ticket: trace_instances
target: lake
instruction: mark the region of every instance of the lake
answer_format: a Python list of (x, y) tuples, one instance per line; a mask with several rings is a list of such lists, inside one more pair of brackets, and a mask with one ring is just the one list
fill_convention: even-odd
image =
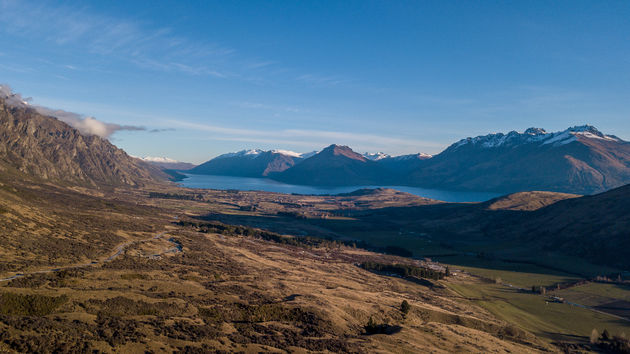
[(471, 192), (451, 191), (404, 186), (350, 186), (328, 187), (296, 185), (287, 184), (269, 179), (265, 178), (252, 178), (225, 176), (184, 174), (189, 177), (179, 182), (182, 186), (190, 188), (211, 189), (226, 190), (230, 189), (248, 191), (264, 191), (291, 194), (291, 193), (298, 194), (315, 195), (348, 193), (359, 189), (370, 188), (390, 188), (416, 195), (428, 198), (450, 202), (476, 202), (485, 201), (499, 196), (499, 194), (482, 192)]

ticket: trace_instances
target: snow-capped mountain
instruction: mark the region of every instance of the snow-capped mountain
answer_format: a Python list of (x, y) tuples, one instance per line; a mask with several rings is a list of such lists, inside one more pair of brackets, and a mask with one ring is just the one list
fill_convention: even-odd
[(433, 155), (422, 153), (393, 156), (382, 152), (372, 153), (367, 152), (362, 155), (367, 159), (373, 161), (377, 161), (388, 160), (390, 159), (396, 161), (400, 161), (418, 159), (422, 160), (423, 159), (431, 158)]
[(304, 160), (306, 155), (311, 153), (302, 154), (286, 150), (271, 150), (267, 151), (259, 149), (250, 149), (221, 155), (202, 164), (189, 171), (196, 174), (223, 175), (242, 177), (263, 177), (275, 172), (281, 172)]
[(392, 157), (391, 156), (391, 155), (381, 152), (372, 153), (366, 152), (362, 155), (367, 159), (373, 161), (377, 161), (383, 159)]
[(398, 161), (412, 160), (416, 159), (419, 160), (423, 160), (428, 159), (432, 157), (432, 155), (424, 153), (419, 153), (415, 154), (411, 154), (395, 156), (391, 157), (391, 159)]
[(220, 159), (227, 158), (240, 157), (255, 158), (265, 151), (264, 151), (260, 149), (250, 149), (248, 150), (240, 150), (242, 151), (228, 153), (217, 156), (215, 159)]
[(222, 155), (192, 170), (193, 173), (253, 177), (269, 177), (289, 183), (323, 185), (407, 185), (442, 189), (505, 192), (509, 193), (530, 190), (544, 190), (588, 194), (607, 190), (630, 182), (630, 144), (615, 136), (602, 133), (591, 125), (573, 127), (557, 132), (548, 132), (541, 128), (530, 128), (522, 132), (497, 133), (463, 139), (453, 144), (438, 155), (416, 154), (392, 156), (381, 152), (358, 154), (346, 146), (332, 145), (317, 153), (302, 154), (284, 150), (248, 150)]
[(506, 134), (500, 133), (463, 139), (450, 146), (441, 153), (426, 161), (421, 168), (415, 169), (408, 177), (407, 183), (437, 188), (453, 189), (486, 190), (502, 192), (514, 192), (528, 190), (547, 190), (585, 194), (604, 191), (630, 182), (630, 144), (613, 135), (606, 135), (590, 125), (572, 127), (562, 131), (550, 133), (540, 128), (530, 128), (521, 133), (513, 131)]
[(598, 139), (610, 141), (619, 141), (620, 139), (615, 136), (603, 134), (593, 126), (587, 125), (570, 127), (564, 131), (549, 133), (541, 128), (529, 128), (522, 133), (512, 131), (506, 134), (498, 133), (463, 139), (451, 146), (453, 149), (468, 145), (480, 146), (486, 148), (497, 148), (502, 147), (536, 143), (545, 144), (551, 144), (558, 146), (570, 143), (577, 140), (579, 136), (581, 136), (592, 139)]
[(240, 157), (255, 158), (262, 154), (266, 153), (279, 154), (295, 158), (307, 158), (317, 153), (317, 151), (310, 152), (304, 153), (298, 153), (293, 151), (280, 149), (269, 150), (267, 151), (260, 149), (249, 149), (247, 150), (240, 150), (242, 151), (228, 153), (217, 156), (215, 159)]
[(368, 158), (363, 154), (356, 153), (348, 147), (334, 144), (327, 147), (320, 152), (313, 156), (280, 173), (273, 173), (270, 177), (287, 183), (309, 185), (326, 185), (330, 186), (341, 185), (360, 185), (371, 184), (382, 179), (387, 175), (385, 170), (378, 162)]
[(139, 157), (139, 159), (149, 163), (166, 169), (183, 170), (188, 170), (196, 166), (194, 164), (178, 161), (170, 158), (164, 157), (155, 157), (147, 156), (145, 157)]

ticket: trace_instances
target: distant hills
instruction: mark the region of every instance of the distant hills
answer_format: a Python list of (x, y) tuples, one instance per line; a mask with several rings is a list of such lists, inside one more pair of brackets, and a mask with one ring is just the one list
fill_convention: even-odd
[[(344, 215), (358, 219), (357, 226), (361, 231), (378, 233), (384, 229), (422, 230), (432, 241), (446, 248), (454, 254), (471, 255), (489, 260), (500, 259), (508, 261), (521, 260), (565, 270), (573, 269), (582, 275), (591, 272), (575, 266), (571, 258), (575, 257), (593, 263), (627, 270), (630, 264), (630, 184), (600, 194), (584, 196), (562, 193), (534, 191), (509, 194), (481, 203), (428, 203), (416, 206), (370, 209), (369, 213), (355, 210), (347, 210)], [(331, 223), (331, 230), (336, 232), (336, 225)]]
[(292, 184), (336, 186), (347, 185), (402, 185), (454, 190), (485, 191), (508, 193), (531, 190), (543, 190), (582, 194), (602, 192), (630, 182), (630, 143), (612, 135), (603, 134), (592, 126), (586, 125), (573, 127), (559, 132), (549, 133), (539, 128), (531, 128), (521, 133), (513, 131), (506, 134), (500, 133), (463, 139), (453, 144), (438, 155), (416, 154), (393, 157), (383, 153), (359, 154), (346, 146), (332, 145), (319, 152), (306, 155), (278, 150), (267, 151), (249, 150), (220, 156), (192, 169), (190, 173), (253, 177), (266, 177)]
[(156, 167), (131, 157), (105, 139), (92, 135), (85, 135), (58, 119), (40, 114), (24, 102), (11, 100), (11, 97), (0, 96), (0, 169), (5, 173), (9, 170), (28, 176), (45, 180), (91, 186), (115, 185), (126, 185), (137, 186), (158, 181), (165, 180), (169, 177)]
[(305, 155), (283, 150), (277, 150), (265, 151), (257, 149), (255, 150), (245, 150), (234, 153), (224, 154), (193, 168), (189, 172), (195, 174), (200, 174), (223, 175), (245, 177), (264, 177), (274, 173), (285, 171), (305, 159)]
[(630, 259), (629, 255), (630, 245), (630, 184), (600, 194), (568, 199), (559, 201), (548, 206), (526, 214), (521, 214), (515, 218), (508, 218), (488, 229), (488, 233), (495, 238), (509, 238), (521, 241), (525, 244), (533, 244), (544, 250), (560, 250), (564, 253), (590, 260), (595, 263), (613, 265), (627, 270), (630, 265)]
[(165, 157), (155, 157), (147, 156), (139, 159), (150, 164), (166, 169), (180, 170), (182, 171), (189, 170), (197, 166), (191, 163), (183, 162), (172, 159)]

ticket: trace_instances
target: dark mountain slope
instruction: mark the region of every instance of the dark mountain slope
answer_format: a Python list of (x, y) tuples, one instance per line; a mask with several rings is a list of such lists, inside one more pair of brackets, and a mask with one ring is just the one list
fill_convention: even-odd
[(274, 150), (269, 151), (255, 150), (246, 150), (235, 153), (232, 153), (219, 156), (200, 165), (188, 171), (194, 174), (221, 175), (243, 177), (264, 177), (272, 173), (286, 170), (302, 160), (300, 157), (288, 155)]
[(546, 250), (556, 250), (584, 258), (596, 263), (611, 265), (627, 269), (630, 265), (630, 184), (610, 191), (596, 195), (564, 200), (540, 209), (531, 213), (522, 214), (508, 224), (502, 224), (492, 235), (496, 237), (508, 237), (522, 240), (526, 243), (534, 243)]
[(373, 230), (406, 228), (431, 235), (433, 241), (453, 246), (453, 252), (467, 252), (471, 249), (479, 250), (479, 245), (492, 245), (483, 252), (494, 253), (496, 257), (510, 259), (515, 255), (535, 261), (538, 257), (547, 264), (553, 264), (568, 269), (572, 267), (550, 257), (559, 254), (580, 258), (589, 262), (624, 269), (630, 269), (630, 184), (601, 194), (579, 197), (567, 194), (544, 192), (530, 192), (513, 194), (482, 203), (449, 203), (401, 208), (386, 208), (373, 211), (369, 214), (349, 213), (360, 220), (366, 232)]
[(288, 183), (310, 185), (329, 185), (333, 186), (350, 185), (373, 184), (384, 179), (385, 171), (378, 163), (367, 159), (363, 156), (355, 152), (346, 146), (335, 145), (331, 145), (317, 154), (309, 158), (289, 169), (281, 173), (270, 174), (271, 178)]
[(96, 136), (84, 136), (75, 129), (55, 118), (41, 115), (29, 107), (9, 105), (4, 99), (0, 98), (0, 166), (17, 169), (27, 175), (47, 180), (58, 181), (94, 186), (99, 185), (118, 185), (122, 184), (135, 186), (166, 179), (166, 175), (158, 168), (147, 164), (131, 157), (108, 141)]
[(386, 170), (389, 178), (398, 184), (407, 184), (407, 180), (410, 173), (418, 170), (422, 168), (432, 156), (421, 153), (413, 154), (406, 155), (385, 157), (376, 161), (378, 164)]

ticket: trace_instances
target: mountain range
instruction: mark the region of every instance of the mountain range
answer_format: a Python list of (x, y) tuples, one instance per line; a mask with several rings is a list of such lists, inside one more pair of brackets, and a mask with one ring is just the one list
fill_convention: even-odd
[(308, 185), (402, 185), (454, 190), (487, 191), (509, 193), (530, 190), (543, 190), (583, 194), (602, 192), (630, 182), (630, 143), (612, 135), (603, 134), (591, 125), (571, 127), (561, 132), (549, 133), (540, 128), (530, 128), (521, 133), (514, 131), (462, 139), (435, 156), (420, 154), (393, 156), (382, 153), (372, 153), (358, 154), (347, 146), (331, 145), (317, 153), (301, 154), (280, 150), (248, 150), (219, 156), (191, 170), (190, 173), (253, 177), (266, 177), (288, 183)]
[[(606, 135), (590, 126), (582, 126), (555, 133), (548, 133), (541, 129), (529, 129), (522, 133), (494, 134), (461, 140), (434, 157), (419, 154), (394, 157), (359, 154), (346, 146), (332, 145), (317, 153), (301, 154), (279, 150), (266, 151), (250, 150), (224, 155), (196, 167), (192, 171), (260, 176), (264, 176), (291, 183), (313, 183), (370, 184), (378, 181), (414, 183), (431, 186), (482, 188), (484, 182), (488, 187), (543, 189), (590, 191), (609, 189), (628, 182), (629, 143), (611, 135)], [(485, 203), (469, 204), (443, 203), (425, 207), (396, 209), (396, 215), (409, 215), (409, 219), (427, 229), (438, 227), (440, 233), (451, 235), (471, 233), (484, 238), (511, 239), (543, 250), (548, 249), (588, 259), (596, 263), (623, 266), (629, 266), (625, 252), (618, 252), (628, 248), (630, 186), (626, 185), (597, 195), (583, 197), (535, 192), (515, 194)], [(130, 156), (103, 138), (84, 134), (53, 117), (42, 115), (24, 103), (14, 103), (0, 96), (0, 167), (3, 179), (2, 186), (8, 188), (16, 182), (55, 186), (82, 186), (94, 188), (125, 186), (139, 187), (163, 183), (168, 177), (161, 168)], [(173, 163), (164, 159), (148, 159), (157, 162)]]
[(569, 128), (560, 132), (550, 133), (538, 128), (531, 128), (522, 133), (515, 132), (494, 134), (461, 140), (434, 157), (408, 175), (407, 183), (433, 188), (480, 190), (489, 190), (503, 192), (514, 192), (528, 190), (545, 190), (583, 194), (598, 193), (630, 182), (630, 143), (614, 136), (601, 133), (594, 127), (586, 125)]

